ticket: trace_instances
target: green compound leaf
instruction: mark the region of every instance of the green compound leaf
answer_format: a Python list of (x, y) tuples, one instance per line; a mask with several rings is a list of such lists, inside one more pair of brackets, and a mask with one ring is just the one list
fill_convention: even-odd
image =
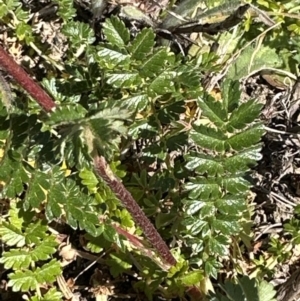
[(243, 129), (246, 125), (251, 123), (256, 119), (260, 112), (262, 108), (262, 104), (257, 104), (255, 100), (250, 100), (245, 103), (241, 104), (236, 110), (234, 110), (231, 116), (227, 125), (227, 129), (228, 131), (232, 131), (235, 129)]
[(129, 48), (129, 50), (131, 54), (131, 59), (135, 60), (139, 60), (142, 61), (152, 50), (155, 43), (154, 39), (155, 37), (153, 30), (146, 28), (144, 28), (136, 37)]
[(252, 146), (258, 143), (265, 131), (263, 125), (261, 124), (257, 124), (255, 125), (250, 127), (242, 132), (241, 132), (230, 137), (226, 142), (233, 150), (239, 151)]
[(82, 184), (88, 188), (89, 192), (94, 193), (97, 191), (99, 181), (95, 175), (92, 171), (87, 169), (82, 169), (84, 170), (80, 171), (79, 176), (82, 180)]
[(140, 85), (142, 83), (139, 75), (138, 72), (119, 72), (117, 73), (112, 73), (107, 75), (107, 83), (111, 85), (116, 88), (122, 88), (120, 87), (127, 88), (131, 88), (131, 87)]
[(63, 299), (63, 295), (62, 293), (57, 291), (56, 288), (51, 288), (41, 297), (37, 295), (30, 298), (29, 301), (61, 301)]
[(229, 253), (228, 245), (229, 243), (229, 239), (226, 237), (222, 235), (214, 235), (216, 236), (211, 236), (208, 242), (209, 254), (212, 254), (225, 255)]
[(148, 100), (148, 95), (146, 94), (142, 94), (138, 95), (135, 95), (122, 99), (122, 106), (123, 106), (127, 109), (133, 111), (140, 111), (144, 110), (147, 106), (149, 101)]
[(36, 245), (34, 249), (31, 252), (31, 257), (33, 261), (46, 260), (50, 259), (52, 255), (53, 254), (57, 251), (57, 247), (58, 243), (55, 241), (55, 237), (49, 236), (41, 241), (39, 245)]
[(251, 183), (250, 183), (240, 175), (233, 175), (231, 176), (227, 175), (229, 176), (220, 179), (221, 184), (229, 193), (233, 194), (237, 194), (247, 192), (251, 186)]
[(25, 231), (26, 239), (26, 243), (29, 244), (33, 243), (35, 244), (39, 244), (41, 239), (42, 239), (46, 238), (47, 234), (46, 235), (47, 227), (48, 226), (42, 225), (40, 219), (39, 221), (35, 223), (32, 222), (26, 227)]
[(189, 198), (192, 199), (201, 199), (205, 200), (211, 198), (217, 198), (221, 196), (220, 188), (219, 184), (214, 181), (214, 179), (208, 179), (204, 177), (197, 177), (193, 179), (188, 183), (187, 183), (185, 187), (187, 191), (191, 191), (189, 193)]
[[(183, 223), (187, 236), (192, 238), (188, 245), (193, 245), (193, 252), (202, 258), (206, 274), (216, 278), (221, 264), (214, 258), (207, 258), (207, 254), (216, 254), (221, 257), (228, 253), (229, 244), (233, 235), (239, 235), (242, 228), (241, 219), (243, 213), (247, 212), (246, 196), (252, 184), (247, 180), (249, 171), (261, 157), (259, 141), (264, 132), (263, 126), (256, 121), (262, 107), (253, 100), (240, 104), (240, 96), (239, 83), (228, 80), (223, 84), (224, 88), (222, 92), (223, 101), (217, 102), (209, 96), (205, 98), (197, 97), (197, 103), (202, 111), (203, 120), (205, 124), (199, 120), (190, 131), (190, 138), (197, 148), (197, 152), (191, 152), (184, 156), (186, 162), (185, 168), (194, 175), (184, 186), (189, 198), (183, 201), (186, 219)], [(199, 236), (204, 240), (201, 244), (194, 242), (195, 235)], [(205, 122), (207, 117), (209, 123)]]
[(225, 110), (223, 109), (222, 104), (220, 101), (215, 101), (212, 97), (208, 95), (205, 99), (199, 98), (197, 99), (197, 103), (202, 110), (204, 115), (212, 122), (218, 127), (222, 127), (227, 120), (228, 117)]
[(213, 176), (220, 175), (224, 173), (224, 168), (222, 164), (222, 161), (220, 160), (216, 157), (199, 153), (195, 153), (191, 152), (191, 154), (185, 156), (187, 163), (185, 166), (188, 170), (194, 170), (199, 173), (203, 174), (204, 173), (208, 173), (208, 175)]
[(80, 22), (68, 21), (63, 27), (62, 32), (72, 41), (71, 45), (76, 51), (78, 47), (82, 47), (82, 45), (88, 45), (94, 43), (95, 39), (94, 33), (90, 26), (87, 24)]
[(35, 271), (27, 270), (23, 271), (19, 270), (14, 273), (9, 274), (8, 276), (10, 279), (7, 286), (10, 286), (14, 292), (22, 291), (23, 292), (27, 292), (30, 290), (37, 290), (39, 285), (46, 283), (51, 283), (55, 281), (56, 277), (60, 275), (62, 271), (59, 262), (53, 259), (52, 261), (42, 266), (41, 269), (39, 266)]
[(163, 94), (175, 92), (174, 79), (175, 79), (177, 75), (176, 72), (172, 71), (164, 71), (156, 77), (150, 85), (149, 87), (149, 91), (152, 93), (156, 93), (160, 95), (165, 95)]
[(125, 51), (120, 49), (115, 46), (105, 44), (98, 47), (97, 56), (97, 60), (100, 64), (102, 66), (111, 70), (115, 69), (117, 66), (121, 68), (121, 65), (128, 65), (130, 61), (130, 55)]
[(31, 179), (29, 180), (29, 184), (28, 191), (26, 194), (26, 202), (27, 202), (34, 208), (38, 208), (41, 203), (46, 200), (46, 193), (45, 193), (50, 187), (49, 178), (49, 174), (36, 170), (31, 175)]
[(122, 21), (118, 18), (114, 16), (110, 17), (112, 18), (106, 20), (103, 26), (103, 31), (105, 35), (105, 36), (109, 43), (116, 46), (120, 48), (124, 47), (129, 41), (130, 37), (130, 33), (128, 29), (126, 27), (123, 21)]
[(23, 247), (25, 244), (25, 236), (22, 232), (20, 228), (19, 230), (13, 223), (2, 222), (0, 228), (0, 236), (3, 242), (4, 242), (9, 246)]
[(45, 260), (49, 259), (52, 254), (56, 252), (57, 241), (56, 243), (55, 238), (47, 235), (46, 232), (48, 228), (45, 226), (40, 225), (40, 221), (35, 223), (32, 222), (26, 226), (24, 235), (25, 241), (28, 246), (23, 249), (12, 249), (8, 252), (4, 252), (0, 262), (5, 263), (5, 267), (17, 269), (22, 268), (27, 268), (33, 262), (41, 260)]
[(179, 278), (179, 279), (184, 285), (189, 286), (193, 285), (201, 283), (199, 282), (204, 279), (204, 275), (203, 271), (192, 271), (187, 274)]
[(227, 158), (224, 158), (223, 162), (224, 166), (224, 169), (231, 173), (236, 173), (242, 170), (246, 171), (255, 166), (260, 159), (262, 158), (261, 149), (261, 145), (259, 144), (252, 147), (239, 152)]
[(151, 77), (151, 78), (161, 73), (165, 66), (167, 62), (169, 62), (173, 61), (173, 55), (167, 52), (168, 51), (164, 48), (160, 48), (156, 50), (155, 50), (153, 54), (149, 57), (147, 59), (141, 66), (140, 69), (140, 74), (144, 77)]
[(221, 152), (225, 150), (225, 141), (227, 140), (227, 136), (220, 130), (215, 129), (206, 127), (206, 126), (201, 125), (199, 126), (194, 126), (193, 130), (191, 130), (190, 134), (190, 138), (198, 145), (201, 147), (210, 149), (216, 151)]
[(32, 260), (30, 252), (28, 250), (12, 249), (8, 252), (3, 253), (1, 259), (0, 257), (0, 262), (5, 265), (3, 266), (7, 269), (13, 268), (14, 269), (21, 269), (28, 268)]

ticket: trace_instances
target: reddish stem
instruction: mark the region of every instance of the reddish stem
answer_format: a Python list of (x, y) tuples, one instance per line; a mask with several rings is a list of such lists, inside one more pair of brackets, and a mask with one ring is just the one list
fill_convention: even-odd
[[(146, 216), (142, 210), (122, 183), (114, 176), (104, 158), (104, 157), (95, 156), (94, 160), (96, 172), (102, 177), (107, 184), (124, 205), (131, 214), (136, 223), (141, 227), (149, 241), (154, 246), (161, 257), (163, 259), (170, 265), (175, 265), (176, 261), (169, 249), (153, 225)], [(43, 109), (48, 112), (57, 106), (56, 105), (49, 95), (29, 76), (25, 70), (21, 67), (8, 55), (4, 49), (0, 45), (0, 65), (5, 68), (6, 71), (32, 96)]]
[(105, 182), (115, 194), (124, 205), (130, 213), (135, 221), (142, 229), (145, 235), (149, 241), (155, 248), (163, 260), (164, 259), (169, 265), (175, 265), (176, 261), (170, 251), (168, 247), (151, 222), (146, 216), (127, 189), (124, 186), (113, 174), (105, 160), (103, 156), (94, 156), (94, 163), (95, 169), (97, 173)]
[(33, 97), (44, 110), (48, 112), (57, 106), (56, 105), (49, 95), (29, 76), (22, 67), (17, 64), (12, 57), (9, 56), (4, 49), (0, 45), (0, 64), (6, 71), (8, 73), (15, 79), (17, 83)]

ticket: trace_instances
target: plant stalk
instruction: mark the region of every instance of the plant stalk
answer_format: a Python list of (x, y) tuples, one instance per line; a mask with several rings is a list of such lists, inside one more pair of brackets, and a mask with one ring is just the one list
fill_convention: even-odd
[(45, 111), (49, 112), (56, 107), (55, 103), (52, 99), (28, 74), (23, 68), (16, 63), (12, 57), (8, 55), (4, 49), (0, 45), (0, 64), (5, 70), (9, 74), (13, 77), (20, 86), (30, 94)]
[(97, 173), (105, 182), (115, 194), (119, 198), (126, 208), (130, 213), (135, 221), (142, 229), (149, 242), (154, 246), (161, 258), (171, 265), (175, 265), (176, 261), (166, 244), (153, 225), (139, 206), (129, 192), (121, 182), (120, 180), (115, 177), (106, 161), (104, 157), (95, 155), (94, 158), (94, 166)]
[[(175, 265), (176, 261), (166, 244), (153, 225), (125, 187), (114, 175), (110, 169), (104, 157), (94, 156), (95, 169), (98, 174), (107, 184), (124, 205), (126, 209), (130, 212), (135, 221), (142, 229), (150, 243), (154, 246), (161, 258), (171, 265)], [(28, 74), (28, 73), (12, 59), (0, 45), (0, 64), (16, 81), (20, 86), (30, 94), (45, 111), (49, 112), (55, 108), (56, 104), (51, 98)]]

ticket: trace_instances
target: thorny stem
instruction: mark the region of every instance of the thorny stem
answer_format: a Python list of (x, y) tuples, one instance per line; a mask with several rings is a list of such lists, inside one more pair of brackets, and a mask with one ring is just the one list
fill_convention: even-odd
[[(109, 168), (105, 158), (95, 155), (94, 158), (95, 169), (99, 176), (101, 176), (107, 184), (124, 205), (125, 207), (131, 214), (136, 223), (141, 227), (147, 238), (157, 251), (161, 258), (171, 265), (175, 265), (176, 261), (169, 249), (153, 225), (146, 216), (142, 210), (125, 187), (113, 174)], [(37, 102), (45, 111), (49, 112), (57, 106), (51, 98), (27, 73), (24, 69), (20, 66), (8, 55), (4, 49), (0, 45), (0, 65), (15, 79), (17, 83), (25, 89)]]
[(4, 49), (0, 45), (0, 64), (6, 71), (8, 73), (17, 81), (19, 85), (31, 95), (45, 111), (50, 112), (56, 105), (49, 95), (29, 76), (24, 69), (20, 66), (8, 55)]

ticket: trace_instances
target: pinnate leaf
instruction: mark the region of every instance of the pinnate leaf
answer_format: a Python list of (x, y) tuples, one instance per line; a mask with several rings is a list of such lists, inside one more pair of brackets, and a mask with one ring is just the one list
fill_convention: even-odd
[(7, 285), (13, 288), (11, 289), (16, 292), (18, 291), (27, 292), (30, 290), (36, 290), (40, 284), (50, 283), (54, 282), (57, 276), (61, 274), (61, 268), (59, 262), (53, 259), (52, 261), (48, 263), (41, 267), (38, 267), (35, 271), (27, 270), (19, 270), (14, 273), (8, 275), (10, 279)]
[(187, 274), (181, 277), (180, 276), (180, 280), (184, 285), (189, 286), (197, 284), (202, 280), (204, 279), (203, 271), (192, 271)]
[(190, 138), (198, 145), (204, 148), (206, 148), (220, 152), (224, 151), (225, 147), (225, 142), (227, 138), (225, 134), (219, 130), (200, 125), (201, 126), (194, 126), (194, 128), (190, 133)]
[(176, 72), (172, 71), (164, 71), (155, 78), (151, 84), (150, 83), (149, 90), (150, 92), (154, 92), (160, 95), (165, 95), (163, 94), (175, 92), (174, 80), (176, 76)]
[(194, 199), (200, 198), (203, 199), (209, 199), (210, 197), (214, 198), (219, 196), (220, 195), (219, 186), (214, 179), (208, 179), (204, 177), (196, 177), (195, 179), (191, 179), (191, 182), (186, 184), (185, 187), (189, 191), (189, 198)]
[(43, 225), (41, 225), (41, 221), (39, 220), (38, 222), (34, 223), (33, 222), (28, 225), (25, 230), (26, 239), (26, 243), (29, 244), (33, 243), (35, 244), (39, 244), (40, 240), (45, 238), (47, 236), (46, 232), (47, 230), (47, 226)]
[(139, 95), (135, 95), (122, 99), (122, 105), (129, 110), (133, 110), (131, 111), (137, 110), (139, 111), (145, 109), (148, 103), (148, 95), (146, 94), (141, 94)]
[(139, 75), (137, 72), (120, 72), (116, 73), (113, 73), (108, 75), (107, 83), (117, 88), (121, 88), (121, 87), (125, 88), (129, 88), (135, 85), (139, 85), (141, 82)]
[(245, 130), (230, 137), (227, 141), (227, 142), (232, 149), (235, 150), (239, 151), (252, 146), (258, 143), (265, 131), (263, 125), (259, 124), (254, 124), (256, 125), (252, 126)]
[(250, 100), (242, 104), (235, 110), (233, 112), (230, 117), (229, 122), (227, 125), (227, 129), (230, 130), (237, 129), (241, 129), (245, 127), (248, 124), (252, 123), (258, 116), (261, 110), (262, 106), (263, 105), (257, 104), (255, 100)]
[(224, 158), (224, 169), (231, 173), (235, 173), (240, 171), (241, 170), (246, 171), (255, 166), (258, 160), (260, 160), (262, 156), (260, 150), (261, 152), (261, 145), (259, 144), (252, 147), (239, 152), (227, 158)]
[(34, 249), (31, 252), (31, 257), (33, 261), (46, 260), (50, 259), (51, 255), (55, 253), (56, 252), (57, 242), (56, 242), (54, 237), (50, 236), (45, 239), (42, 240), (39, 245), (36, 245)]
[(62, 272), (60, 263), (56, 260), (54, 259), (47, 263), (40, 268), (39, 266), (35, 271), (35, 273), (37, 280), (40, 284), (45, 283), (51, 283), (55, 281), (57, 276), (59, 276)]
[(121, 63), (125, 65), (129, 63), (130, 59), (130, 56), (125, 51), (111, 45), (102, 45), (101, 47), (100, 45), (98, 52), (97, 51), (98, 59), (99, 63), (103, 66), (109, 69), (115, 69), (117, 65)]
[(123, 21), (122, 21), (118, 18), (114, 16), (110, 17), (112, 18), (106, 20), (103, 26), (103, 31), (105, 35), (105, 36), (109, 43), (116, 46), (120, 48), (124, 47), (129, 41), (130, 37), (130, 33), (128, 29), (126, 27)]
[(202, 110), (204, 115), (209, 118), (210, 121), (214, 123), (217, 127), (222, 127), (227, 119), (227, 115), (225, 110), (223, 109), (222, 104), (222, 103), (218, 101), (214, 101), (214, 100), (211, 96), (207, 96), (206, 99), (200, 98), (198, 98), (197, 102), (199, 106)]
[(211, 176), (213, 176), (223, 174), (224, 170), (223, 165), (222, 167), (222, 162), (216, 157), (199, 153), (191, 153), (190, 155), (186, 155), (185, 158), (187, 162), (188, 163), (184, 166), (188, 169), (191, 170), (195, 170), (199, 173), (207, 173)]
[(25, 245), (25, 236), (22, 232), (21, 230), (16, 227), (15, 227), (13, 223), (2, 222), (0, 228), (0, 236), (3, 242), (4, 242), (9, 246), (14, 246), (21, 247)]
[(99, 180), (98, 180), (93, 172), (87, 169), (84, 169), (80, 171), (79, 176), (82, 180), (82, 184), (86, 186), (89, 190), (91, 192), (96, 192), (98, 183), (99, 183)]
[(151, 55), (150, 55), (140, 68), (140, 72), (143, 77), (152, 77), (158, 74), (160, 74), (167, 62), (171, 62), (170, 61), (172, 57), (171, 54), (169, 54), (165, 48), (159, 48)]
[(61, 301), (63, 299), (63, 295), (62, 293), (57, 291), (56, 288), (50, 288), (42, 297), (37, 295), (30, 298), (29, 301)]
[(32, 260), (30, 252), (27, 251), (29, 250), (12, 249), (8, 252), (3, 253), (1, 259), (0, 257), (0, 262), (5, 265), (3, 266), (7, 269), (13, 268), (14, 269), (21, 269), (28, 268)]
[(131, 53), (131, 58), (137, 60), (143, 60), (152, 50), (155, 42), (154, 41), (155, 36), (152, 30), (147, 28), (144, 28), (136, 37), (129, 48), (129, 49)]

